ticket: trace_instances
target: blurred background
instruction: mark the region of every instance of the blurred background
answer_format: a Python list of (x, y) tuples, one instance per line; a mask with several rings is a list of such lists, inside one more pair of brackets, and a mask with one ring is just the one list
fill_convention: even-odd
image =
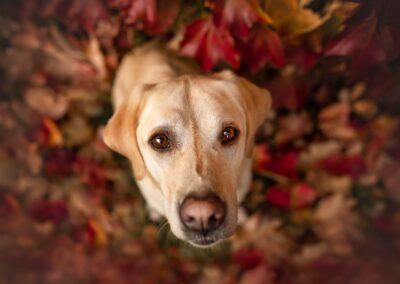
[[(395, 0), (346, 1), (342, 0), (187, 0), (1, 0), (0, 7), (0, 283), (243, 283), (398, 283), (400, 276), (400, 76), (400, 2)], [(166, 43), (173, 38), (179, 53), (195, 59), (206, 72), (229, 68), (272, 92), (274, 108), (258, 136), (252, 188), (243, 205), (247, 217), (232, 238), (215, 248), (204, 250), (195, 249), (175, 239), (170, 232), (166, 222), (152, 223), (148, 218), (144, 203), (135, 185), (127, 160), (110, 151), (102, 142), (102, 130), (111, 113), (110, 87), (121, 57), (132, 48), (155, 38)]]

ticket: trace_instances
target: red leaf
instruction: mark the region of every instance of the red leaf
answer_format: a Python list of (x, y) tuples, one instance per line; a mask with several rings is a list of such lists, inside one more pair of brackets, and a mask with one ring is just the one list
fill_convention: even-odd
[(315, 189), (309, 185), (304, 183), (300, 183), (295, 185), (291, 188), (291, 208), (296, 209), (300, 209), (308, 206), (312, 204), (315, 200), (317, 196)]
[(313, 68), (318, 61), (319, 57), (320, 59), (321, 54), (308, 50), (306, 47), (302, 46), (293, 46), (287, 53), (287, 62), (291, 64), (294, 64), (303, 71), (307, 71)]
[(182, 54), (196, 58), (196, 59), (206, 71), (210, 70), (221, 60), (223, 60), (230, 64), (235, 69), (239, 67), (240, 61), (240, 56), (235, 48), (233, 39), (226, 29), (216, 27), (216, 26), (211, 16), (205, 18), (197, 20), (185, 28), (184, 39), (181, 44), (181, 50)]
[(293, 74), (288, 75), (284, 74), (275, 77), (271, 80), (265, 83), (264, 86), (272, 93), (273, 108), (285, 108), (291, 110), (297, 110), (302, 107), (306, 104), (308, 100), (309, 88), (308, 84), (303, 80), (297, 77)]
[(10, 193), (0, 194), (0, 217), (5, 217), (12, 213), (16, 212), (20, 207), (20, 206), (16, 197)]
[(365, 162), (363, 156), (359, 155), (348, 156), (342, 155), (336, 155), (329, 157), (318, 162), (316, 166), (321, 167), (330, 173), (334, 175), (349, 175), (356, 180), (359, 176), (367, 171), (366, 163)]
[(143, 29), (146, 24), (150, 24), (155, 23), (156, 19), (156, 0), (108, 0), (111, 7), (117, 8), (121, 10), (125, 23), (135, 25), (139, 29)]
[(161, 33), (165, 31), (172, 26), (178, 14), (180, 6), (180, 1), (178, 0), (165, 1), (147, 0), (108, 0), (110, 6), (120, 10), (125, 24), (132, 26), (140, 30), (144, 30), (150, 34), (153, 35)]
[(239, 284), (272, 284), (277, 282), (275, 281), (274, 280), (274, 273), (272, 269), (266, 265), (260, 265), (256, 267), (243, 273), (243, 274), (240, 279)]
[(255, 22), (266, 22), (259, 14), (256, 9), (257, 1), (247, 0), (227, 0), (225, 1), (216, 1), (217, 8), (214, 15), (217, 19), (217, 22), (221, 25), (229, 27), (233, 34), (238, 37), (239, 40), (247, 39), (250, 33), (250, 29), (251, 29)]
[(368, 82), (368, 91), (367, 95), (379, 104), (381, 108), (388, 112), (395, 114), (400, 114), (400, 108), (398, 107), (400, 104), (400, 83), (396, 74), (389, 72), (385, 69), (378, 69), (373, 72), (370, 71), (367, 78), (365, 78), (365, 81)]
[(269, 155), (265, 155), (266, 159), (259, 161), (259, 166), (261, 169), (270, 171), (287, 177), (291, 179), (298, 179), (298, 174), (296, 168), (299, 155), (297, 151), (289, 151), (284, 153), (280, 152), (269, 153)]
[(97, 190), (101, 188), (105, 187), (107, 181), (106, 176), (104, 169), (98, 162), (81, 158), (77, 158), (73, 164), (73, 169), (76, 174), (81, 176), (84, 182), (92, 187)]
[(290, 194), (288, 189), (281, 187), (275, 186), (269, 188), (266, 194), (266, 201), (279, 208), (285, 209), (289, 209), (290, 207)]
[(233, 262), (239, 266), (243, 269), (248, 270), (246, 269), (251, 269), (259, 265), (263, 260), (263, 256), (261, 252), (253, 248), (241, 248), (233, 253), (232, 258)]
[(53, 201), (37, 200), (32, 203), (29, 210), (32, 218), (40, 222), (50, 221), (57, 225), (64, 221), (68, 216), (68, 212), (66, 207), (64, 201)]
[(170, 0), (168, 1), (158, 1), (156, 9), (156, 20), (153, 22), (147, 21), (145, 29), (148, 33), (153, 35), (161, 33), (165, 31), (172, 26), (178, 14), (180, 6), (180, 0)]
[(50, 151), (49, 150), (49, 154), (45, 163), (45, 170), (46, 174), (52, 176), (52, 175), (65, 176), (69, 175), (73, 173), (73, 162), (75, 159), (75, 155), (71, 152), (70, 152), (65, 149), (61, 148), (57, 148)]
[(64, 1), (58, 8), (58, 14), (60, 14), (62, 19), (69, 30), (77, 30), (83, 27), (86, 32), (90, 33), (94, 32), (97, 24), (101, 21), (108, 20), (108, 14), (103, 4), (100, 0), (89, 0), (85, 1), (77, 0), (73, 0), (71, 1)]
[(353, 66), (359, 71), (365, 71), (365, 68), (382, 62), (388, 60), (396, 59), (400, 54), (400, 40), (398, 20), (400, 16), (399, 7), (399, 2), (395, 0), (386, 0), (384, 1), (366, 1), (362, 2), (357, 10), (352, 17), (348, 20), (344, 32), (328, 43), (326, 54), (330, 55), (349, 56), (352, 58)]
[(268, 28), (266, 28), (260, 25), (256, 25), (252, 30), (248, 40), (245, 44), (242, 45), (241, 52), (244, 56), (243, 57), (244, 62), (249, 66), (251, 72), (255, 73), (264, 67), (267, 63), (271, 63), (273, 65), (278, 68), (282, 68), (286, 65), (286, 61), (284, 53), (283, 45), (277, 33)]

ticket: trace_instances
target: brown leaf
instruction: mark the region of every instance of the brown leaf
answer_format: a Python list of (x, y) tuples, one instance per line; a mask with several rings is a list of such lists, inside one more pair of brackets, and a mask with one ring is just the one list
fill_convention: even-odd
[(25, 99), (28, 105), (44, 116), (49, 117), (53, 119), (59, 119), (64, 116), (68, 109), (69, 105), (69, 101), (67, 97), (56, 93), (48, 87), (29, 87), (25, 92)]

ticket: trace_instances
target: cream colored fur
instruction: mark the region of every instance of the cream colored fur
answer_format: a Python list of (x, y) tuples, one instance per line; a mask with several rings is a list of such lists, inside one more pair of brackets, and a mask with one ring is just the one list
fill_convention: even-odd
[[(229, 71), (225, 71), (211, 75), (202, 75), (190, 64), (156, 44), (152, 43), (136, 49), (124, 57), (116, 76), (112, 96), (115, 112), (105, 128), (104, 141), (112, 149), (130, 159), (136, 180), (150, 210), (166, 217), (174, 234), (180, 239), (187, 240), (182, 230), (178, 213), (178, 206), (189, 193), (211, 190), (220, 196), (227, 206), (226, 222), (217, 239), (226, 238), (234, 232), (237, 223), (238, 205), (244, 197), (250, 186), (253, 142), (255, 132), (265, 118), (271, 102), (268, 91), (257, 86)], [(148, 141), (158, 129), (167, 129), (173, 133), (177, 141), (177, 148), (172, 152), (160, 153), (151, 148)], [(219, 139), (223, 126), (234, 124), (241, 132), (236, 144), (226, 147), (221, 145)]]

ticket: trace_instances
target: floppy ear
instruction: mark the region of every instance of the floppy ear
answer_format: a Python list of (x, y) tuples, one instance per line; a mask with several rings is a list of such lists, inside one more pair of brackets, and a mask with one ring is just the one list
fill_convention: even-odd
[(146, 168), (141, 154), (138, 145), (136, 134), (138, 123), (138, 121), (145, 98), (144, 93), (151, 86), (147, 85), (143, 85), (135, 88), (117, 108), (105, 127), (103, 135), (103, 139), (106, 145), (113, 150), (118, 153), (129, 158), (132, 164), (134, 175), (137, 180), (142, 179), (146, 174)]
[(242, 77), (236, 75), (228, 70), (227, 70), (214, 74), (215, 77), (233, 82), (237, 87), (239, 91), (238, 96), (238, 100), (244, 109), (246, 117), (247, 132), (246, 135), (246, 154), (249, 158), (253, 153), (254, 139), (257, 130), (265, 120), (271, 107), (271, 96), (268, 90), (259, 87)]

